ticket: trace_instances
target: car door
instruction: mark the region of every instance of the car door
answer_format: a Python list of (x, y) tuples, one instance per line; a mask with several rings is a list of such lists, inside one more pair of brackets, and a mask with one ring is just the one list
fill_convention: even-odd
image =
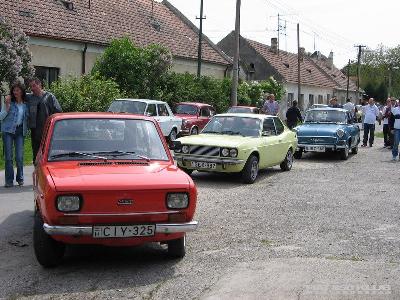
[(358, 143), (360, 139), (360, 129), (358, 125), (356, 124), (354, 124), (352, 115), (350, 113), (346, 113), (347, 115), (347, 121), (346, 130), (350, 133), (351, 139), (351, 147), (355, 147)]
[(289, 134), (289, 132), (285, 130), (285, 127), (279, 117), (273, 117), (277, 133), (278, 139), (278, 144), (277, 148), (278, 150), (277, 157), (279, 157), (278, 160), (279, 163), (283, 161), (285, 159), (287, 152), (289, 148), (290, 140), (287, 135)]
[(211, 116), (211, 111), (209, 107), (203, 107), (200, 109), (199, 116), (199, 130), (202, 130), (209, 121)]
[(168, 136), (170, 133), (172, 128), (171, 124), (171, 120), (172, 118), (165, 104), (161, 103), (163, 104), (157, 104), (157, 115), (156, 119), (160, 126), (164, 136)]
[(279, 137), (278, 137), (273, 118), (270, 117), (263, 119), (262, 138), (263, 140), (261, 144), (260, 155), (260, 167), (262, 168), (272, 166), (277, 164), (279, 160), (280, 156), (278, 155), (279, 151)]

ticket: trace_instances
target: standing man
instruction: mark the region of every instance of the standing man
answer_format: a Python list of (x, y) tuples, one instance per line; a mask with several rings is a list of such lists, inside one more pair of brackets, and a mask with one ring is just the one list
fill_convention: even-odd
[(35, 164), (36, 157), (39, 150), (40, 145), (42, 136), (47, 118), (53, 114), (62, 112), (62, 109), (60, 105), (55, 96), (51, 93), (43, 90), (42, 82), (38, 78), (34, 78), (29, 82), (30, 88), (32, 93), (27, 95), (28, 104), (29, 112), (29, 126), (31, 130), (31, 136), (33, 156), (33, 161)]
[(389, 123), (389, 119), (391, 115), (392, 105), (392, 103), (395, 103), (395, 100), (389, 98), (386, 103), (382, 111), (383, 117), (383, 127), (384, 143), (384, 147), (392, 147), (392, 144), (393, 140), (391, 135), (391, 131)]
[(392, 122), (391, 127), (393, 134), (393, 141), (392, 156), (393, 161), (396, 161), (399, 154), (399, 150), (400, 134), (400, 107), (398, 106), (393, 108), (392, 109)]
[(268, 95), (266, 100), (264, 103), (262, 110), (265, 114), (276, 116), (279, 112), (279, 104), (276, 100), (275, 102), (275, 98), (274, 94), (269, 94), (271, 95)]
[(338, 98), (334, 97), (330, 100), (330, 104), (329, 106), (333, 108), (342, 108), (343, 106), (339, 104), (338, 103), (337, 99)]
[[(366, 147), (367, 146), (367, 142), (369, 142), (369, 146), (372, 147), (373, 145), (374, 140), (375, 124), (376, 120), (379, 115), (379, 110), (377, 106), (375, 104), (374, 98), (370, 98), (367, 105), (363, 107), (364, 122), (363, 120), (364, 126), (363, 125), (364, 130), (363, 143), (362, 147)], [(369, 140), (368, 138), (369, 135)]]
[(349, 112), (350, 112), (352, 117), (353, 117), (354, 120), (355, 116), (355, 106), (351, 101), (351, 99), (347, 99), (345, 104), (343, 105), (343, 109), (345, 109)]
[(297, 124), (298, 121), (302, 122), (303, 120), (301, 113), (297, 105), (298, 104), (296, 100), (294, 100), (291, 107), (287, 110), (286, 114), (287, 124), (289, 128), (289, 129), (293, 129)]

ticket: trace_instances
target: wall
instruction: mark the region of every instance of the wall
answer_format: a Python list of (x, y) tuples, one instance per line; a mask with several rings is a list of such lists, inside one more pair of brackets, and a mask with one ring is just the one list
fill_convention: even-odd
[[(172, 71), (179, 73), (185, 73), (187, 72), (193, 74), (197, 74), (197, 60), (190, 60), (174, 57), (173, 62)], [(203, 61), (201, 71), (201, 75), (213, 77), (218, 79), (222, 79), (225, 77), (226, 67), (221, 65), (208, 63)]]

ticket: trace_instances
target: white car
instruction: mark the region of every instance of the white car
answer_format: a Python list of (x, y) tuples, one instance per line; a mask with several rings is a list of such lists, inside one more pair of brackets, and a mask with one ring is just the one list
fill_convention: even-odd
[(115, 99), (111, 104), (108, 110), (109, 112), (120, 113), (127, 113), (143, 115), (154, 117), (159, 124), (164, 136), (168, 138), (170, 141), (174, 141), (181, 130), (182, 124), (182, 119), (174, 116), (169, 106), (166, 102), (156, 100), (140, 99)]

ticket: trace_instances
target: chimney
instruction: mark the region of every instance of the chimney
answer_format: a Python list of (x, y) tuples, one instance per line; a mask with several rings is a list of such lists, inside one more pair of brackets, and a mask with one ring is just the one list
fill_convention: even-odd
[(277, 38), (271, 38), (271, 51), (276, 54), (278, 53), (278, 43)]
[(333, 68), (333, 58), (334, 54), (332, 50), (329, 55), (328, 60), (327, 60), (329, 68), (332, 70)]
[(300, 61), (303, 62), (304, 60), (305, 53), (305, 49), (304, 47), (300, 47), (299, 50)]

